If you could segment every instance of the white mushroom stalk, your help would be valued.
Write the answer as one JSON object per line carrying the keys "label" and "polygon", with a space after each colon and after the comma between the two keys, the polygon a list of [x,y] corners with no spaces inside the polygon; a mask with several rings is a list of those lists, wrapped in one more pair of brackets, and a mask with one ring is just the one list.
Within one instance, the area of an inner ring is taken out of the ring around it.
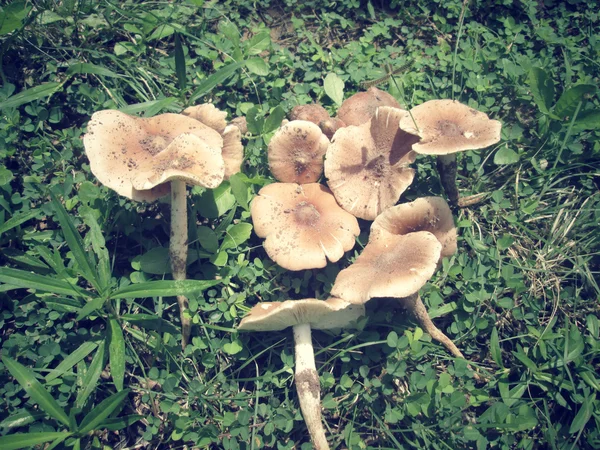
{"label": "white mushroom stalk", "polygon": [[310,434],[312,443],[316,450],[325,450],[330,448],[326,438],[322,422],[320,388],[320,383],[318,374],[316,369],[310,324],[305,324],[294,325],[293,330],[295,345],[295,383],[298,394],[301,411]]}
{"label": "white mushroom stalk", "polygon": [[345,327],[365,314],[364,305],[353,305],[341,299],[332,297],[325,301],[313,299],[268,303],[260,303],[253,307],[249,314],[243,319],[237,329],[247,331],[271,331],[282,330],[288,327],[293,327],[295,346],[295,382],[301,411],[308,429],[315,450],[326,450],[330,448],[323,428],[320,398],[320,382],[316,368],[311,333],[311,329],[328,329]]}

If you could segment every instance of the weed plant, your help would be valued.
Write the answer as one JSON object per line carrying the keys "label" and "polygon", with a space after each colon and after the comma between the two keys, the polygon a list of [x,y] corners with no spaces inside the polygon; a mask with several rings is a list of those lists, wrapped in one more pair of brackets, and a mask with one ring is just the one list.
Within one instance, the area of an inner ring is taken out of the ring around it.
{"label": "weed plant", "polygon": [[[361,89],[361,84],[383,77],[384,88],[410,107],[434,98],[455,98],[503,122],[503,141],[484,151],[466,153],[458,157],[460,195],[487,193],[485,202],[458,211],[459,251],[443,265],[421,294],[433,319],[487,378],[478,384],[464,360],[453,359],[391,301],[371,302],[357,332],[315,332],[316,355],[323,396],[323,413],[333,447],[356,449],[396,448],[443,449],[600,449],[600,285],[600,104],[599,100],[600,20],[596,2],[538,0],[461,2],[456,0],[305,2],[256,0],[149,2],[16,0],[0,6],[0,108],[0,282],[2,361],[0,368],[0,441],[3,449],[52,444],[52,448],[171,448],[276,449],[310,448],[293,387],[293,341],[290,333],[238,334],[234,326],[256,302],[327,296],[337,273],[354,259],[367,240],[369,223],[362,221],[358,249],[324,269],[290,273],[271,263],[252,231],[248,203],[269,178],[265,145],[293,105],[319,101],[333,114],[344,98]],[[92,112],[110,108],[147,117],[206,101],[248,121],[243,172],[214,190],[193,189],[189,201],[189,284],[177,287],[170,281],[168,204],[133,203],[98,184],[90,173],[81,138]],[[432,158],[418,157],[416,179],[401,201],[442,194]],[[191,344],[181,352],[176,292],[188,294],[194,327]]]}

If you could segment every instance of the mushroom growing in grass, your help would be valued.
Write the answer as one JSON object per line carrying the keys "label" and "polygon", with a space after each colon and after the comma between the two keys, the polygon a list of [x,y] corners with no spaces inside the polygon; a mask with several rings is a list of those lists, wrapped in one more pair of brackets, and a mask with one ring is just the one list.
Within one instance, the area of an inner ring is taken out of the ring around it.
{"label": "mushroom growing in grass", "polygon": [[321,105],[315,104],[308,104],[306,105],[301,105],[295,106],[289,114],[289,118],[291,121],[298,120],[302,120],[311,122],[319,126],[319,127],[330,141],[334,134],[339,128],[345,127],[346,125],[340,118],[331,118],[329,114]]}
{"label": "mushroom growing in grass", "polygon": [[338,111],[337,117],[348,126],[352,125],[355,126],[361,125],[369,121],[379,107],[389,107],[401,109],[402,107],[394,97],[387,93],[375,87],[371,87],[366,91],[355,94],[344,101]]}
{"label": "mushroom growing in grass", "polygon": [[[439,259],[436,264],[440,263],[443,258],[453,255],[457,249],[457,235],[451,210],[445,200],[439,197],[423,197],[409,203],[400,204],[389,209],[376,218],[371,227],[371,232],[368,245],[380,241],[384,243],[392,236],[410,236],[416,232],[429,232],[440,242],[441,248]],[[423,327],[432,337],[440,342],[456,357],[464,358],[462,353],[451,340],[432,322],[420,297],[416,292],[408,296],[396,291],[391,297],[400,297],[401,304],[411,311]]]}
{"label": "mushroom growing in grass", "polygon": [[[177,114],[164,114],[149,118],[137,118],[115,110],[106,110],[94,113],[88,125],[88,131],[84,138],[84,144],[92,172],[99,181],[119,194],[134,200],[155,200],[162,194],[171,193],[170,259],[173,279],[182,280],[186,278],[186,266],[188,247],[186,184],[215,188],[223,181],[225,167],[222,155],[223,139],[217,131],[192,118]],[[186,347],[191,329],[191,321],[186,315],[188,300],[183,296],[178,296],[182,329],[182,346]]]}
{"label": "mushroom growing in grass", "polygon": [[265,238],[264,247],[270,258],[282,267],[294,271],[307,269],[322,268],[326,266],[327,261],[336,262],[355,245],[355,238],[361,232],[356,218],[339,207],[330,191],[325,186],[315,183],[300,185],[292,183],[273,183],[261,189],[253,201],[251,207],[254,230],[259,237]]}
{"label": "mushroom growing in grass", "polygon": [[341,299],[332,297],[325,301],[315,299],[289,300],[284,302],[260,303],[253,307],[249,313],[239,324],[238,329],[244,331],[278,331],[292,326],[295,344],[295,383],[298,394],[300,407],[310,435],[314,448],[318,450],[329,449],[321,418],[320,387],[319,377],[316,368],[311,333],[311,329],[326,330],[346,327],[364,315],[364,306],[351,304]]}
{"label": "mushroom growing in grass", "polygon": [[419,154],[438,155],[437,165],[442,185],[451,205],[456,205],[460,202],[456,181],[457,170],[456,153],[461,151],[481,149],[497,143],[500,139],[501,125],[499,121],[489,119],[486,114],[453,100],[431,100],[415,107],[410,110],[410,115],[403,118],[400,123],[400,127],[419,134],[421,141],[413,145],[413,150]]}
{"label": "mushroom growing in grass", "polygon": [[268,147],[268,159],[270,171],[277,180],[286,183],[313,183],[319,180],[323,171],[323,159],[328,148],[329,141],[318,126],[311,122],[300,120],[293,120],[279,128],[270,141]]}
{"label": "mushroom growing in grass", "polygon": [[408,167],[416,159],[411,147],[419,140],[418,136],[399,128],[399,123],[408,113],[400,109],[388,107],[380,107],[369,121],[359,126],[348,126],[337,131],[327,152],[324,169],[328,184],[338,202],[344,209],[357,217],[372,221],[384,210],[394,205],[413,180],[415,171]]}

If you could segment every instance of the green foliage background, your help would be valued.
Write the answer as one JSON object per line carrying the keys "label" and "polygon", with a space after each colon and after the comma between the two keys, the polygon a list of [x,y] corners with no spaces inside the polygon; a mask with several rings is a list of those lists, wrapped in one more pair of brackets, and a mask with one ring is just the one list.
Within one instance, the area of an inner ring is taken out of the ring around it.
{"label": "green foliage background", "polygon": [[[360,85],[410,61],[412,65],[384,87],[409,107],[434,98],[455,98],[503,122],[503,139],[497,146],[459,156],[459,185],[462,195],[488,192],[487,201],[458,212],[459,252],[446,261],[422,293],[432,317],[487,379],[477,384],[465,361],[453,359],[389,299],[369,302],[367,318],[354,330],[314,333],[326,421],[332,445],[341,448],[521,448],[600,449],[600,358],[599,329],[600,112],[597,92],[600,55],[598,4],[584,1],[358,1],[256,1],[104,2],[66,1],[14,1],[0,8],[1,69],[0,168],[1,331],[3,357],[17,359],[69,415],[69,426],[47,411],[9,372],[5,362],[0,367],[0,434],[84,431],[59,438],[55,446],[174,448],[277,449],[310,448],[293,386],[293,349],[291,333],[239,334],[234,330],[242,315],[256,302],[327,296],[337,272],[353,260],[368,238],[369,223],[363,221],[357,245],[343,260],[324,269],[291,273],[271,263],[253,232],[247,204],[269,179],[265,145],[293,105],[319,101],[333,114],[339,103],[340,79],[345,97],[361,89]],[[91,174],[81,139],[92,112],[112,108],[147,117],[206,101],[248,121],[243,173],[211,192],[194,187],[190,198],[189,279],[220,281],[215,285],[188,285],[194,329],[192,343],[182,354],[173,284],[143,284],[168,279],[168,203],[136,204],[99,185]],[[401,201],[441,194],[432,158],[418,157],[416,179]],[[85,426],[125,385],[130,391],[91,435]]]}

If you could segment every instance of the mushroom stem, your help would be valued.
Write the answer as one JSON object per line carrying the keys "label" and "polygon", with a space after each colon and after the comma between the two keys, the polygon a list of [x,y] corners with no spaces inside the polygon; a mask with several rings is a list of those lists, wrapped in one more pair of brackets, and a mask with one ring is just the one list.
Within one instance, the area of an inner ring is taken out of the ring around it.
{"label": "mushroom stem", "polygon": [[[188,248],[187,198],[186,182],[179,180],[173,180],[171,183],[171,220],[170,243],[170,251],[171,271],[174,280],[186,280],[186,271]],[[191,330],[191,319],[185,315],[189,305],[188,299],[184,296],[180,295],[177,299],[179,307],[182,330],[182,347],[184,350],[190,338]]]}
{"label": "mushroom stem", "polygon": [[301,324],[293,326],[293,330],[295,343],[295,383],[299,398],[300,407],[312,441],[315,450],[329,450],[329,446],[324,431],[321,418],[320,385],[319,378],[316,369],[311,334],[311,328],[310,324]]}
{"label": "mushroom stem", "polygon": [[409,308],[413,313],[418,321],[423,327],[426,332],[430,334],[432,338],[443,344],[450,352],[450,353],[456,357],[465,359],[464,356],[451,339],[446,336],[441,330],[437,328],[430,318],[426,309],[419,295],[417,294],[408,298],[409,302]]}
{"label": "mushroom stem", "polygon": [[454,207],[457,205],[459,197],[458,190],[456,185],[457,169],[456,154],[450,154],[446,155],[441,155],[437,157],[437,168],[442,186],[446,194],[449,204]]}

